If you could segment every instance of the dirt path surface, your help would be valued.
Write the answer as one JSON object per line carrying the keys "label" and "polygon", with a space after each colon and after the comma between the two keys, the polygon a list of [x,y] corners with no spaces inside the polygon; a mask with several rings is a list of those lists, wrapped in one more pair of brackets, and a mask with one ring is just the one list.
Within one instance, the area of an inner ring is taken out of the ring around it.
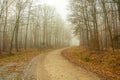
{"label": "dirt path surface", "polygon": [[28,67],[25,71],[23,78],[23,80],[101,80],[98,77],[90,72],[83,69],[73,64],[63,57],[62,58],[61,51],[64,49],[59,49],[61,50],[56,50],[48,53],[37,56],[36,58],[32,60]]}

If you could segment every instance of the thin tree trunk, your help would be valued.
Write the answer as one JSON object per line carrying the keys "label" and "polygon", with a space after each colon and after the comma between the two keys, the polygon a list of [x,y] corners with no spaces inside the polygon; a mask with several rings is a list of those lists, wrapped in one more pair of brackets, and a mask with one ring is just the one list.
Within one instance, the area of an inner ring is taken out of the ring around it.
{"label": "thin tree trunk", "polygon": [[30,3],[28,14],[27,25],[26,30],[25,43],[25,49],[27,49],[27,43],[28,31],[29,24],[30,14],[31,10],[30,12],[31,8],[31,4]]}
{"label": "thin tree trunk", "polygon": [[8,2],[6,0],[6,14],[4,27],[3,34],[3,50],[4,52],[6,48],[5,41],[6,41],[5,38],[6,34],[5,36],[6,32],[7,23],[8,13],[8,7],[7,6]]}

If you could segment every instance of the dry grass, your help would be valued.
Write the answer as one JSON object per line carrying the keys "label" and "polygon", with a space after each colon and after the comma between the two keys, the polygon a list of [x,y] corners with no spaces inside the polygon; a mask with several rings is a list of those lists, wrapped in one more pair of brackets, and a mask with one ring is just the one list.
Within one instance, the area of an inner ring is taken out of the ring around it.
{"label": "dry grass", "polygon": [[49,51],[55,49],[53,48],[43,48],[45,49],[41,48],[43,49],[28,49],[26,50],[22,49],[18,51],[20,52],[16,52],[15,50],[12,51],[13,55],[11,55],[7,52],[2,52],[2,54],[0,54],[0,63],[11,62],[16,62],[25,61],[29,61],[34,57],[42,53],[43,52]]}
{"label": "dry grass", "polygon": [[120,50],[116,50],[115,53],[112,52],[108,50],[109,51],[100,51],[102,52],[91,51],[87,49],[83,48],[75,47],[73,47],[69,49],[63,51],[63,55],[67,58],[74,63],[83,67],[95,73],[96,73],[101,76],[107,79],[108,80],[120,80]]}

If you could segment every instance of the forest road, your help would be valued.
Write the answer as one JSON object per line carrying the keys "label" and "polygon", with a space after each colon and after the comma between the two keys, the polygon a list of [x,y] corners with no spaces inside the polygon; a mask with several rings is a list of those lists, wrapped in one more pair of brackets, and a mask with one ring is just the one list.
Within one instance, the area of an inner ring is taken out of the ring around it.
{"label": "forest road", "polygon": [[26,69],[22,80],[102,80],[94,74],[90,72],[85,70],[86,69],[81,68],[78,66],[77,66],[70,62],[61,55],[61,53],[63,49],[58,49],[60,50],[57,50],[43,54],[42,54],[38,56],[34,59],[32,60],[27,69]]}

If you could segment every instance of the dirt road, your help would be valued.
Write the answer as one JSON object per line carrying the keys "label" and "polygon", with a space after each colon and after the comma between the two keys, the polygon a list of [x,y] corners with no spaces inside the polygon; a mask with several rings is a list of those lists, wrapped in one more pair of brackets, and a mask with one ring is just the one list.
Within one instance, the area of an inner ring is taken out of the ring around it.
{"label": "dirt road", "polygon": [[57,50],[44,54],[40,55],[33,59],[26,70],[25,71],[24,75],[23,76],[23,80],[101,80],[94,74],[92,74],[92,73],[85,70],[73,64],[63,57],[62,58],[61,51],[64,49],[59,49],[61,50]]}

